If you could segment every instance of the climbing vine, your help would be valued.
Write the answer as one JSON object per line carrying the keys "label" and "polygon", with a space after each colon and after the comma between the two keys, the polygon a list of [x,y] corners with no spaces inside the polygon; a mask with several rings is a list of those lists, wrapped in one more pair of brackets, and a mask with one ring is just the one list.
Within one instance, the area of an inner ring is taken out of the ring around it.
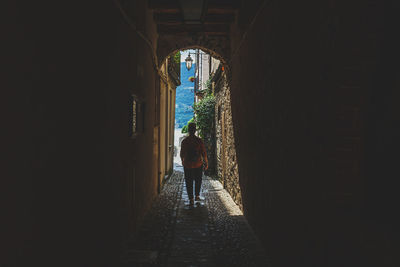
{"label": "climbing vine", "polygon": [[185,126],[184,125],[181,131],[183,133],[188,133],[188,125],[192,122],[194,122],[194,118],[191,118],[187,123]]}
{"label": "climbing vine", "polygon": [[209,142],[214,130],[213,125],[214,127],[214,121],[215,105],[216,101],[212,91],[212,77],[210,77],[204,85],[205,89],[201,91],[205,97],[198,102],[194,104],[193,108],[195,115],[195,117],[189,120],[187,124],[182,129],[182,133],[187,133],[188,129],[188,123],[195,122],[200,136],[205,142]]}
{"label": "climbing vine", "polygon": [[195,122],[197,127],[196,127],[198,131],[201,138],[207,142],[211,137],[214,130],[213,125],[214,127],[214,123],[215,103],[216,103],[214,95],[209,95],[204,98],[200,101],[194,105],[193,110],[194,108],[195,117],[189,120],[187,124],[182,129],[182,133],[188,133],[188,126],[191,122]]}
{"label": "climbing vine", "polygon": [[206,97],[209,96],[213,95],[212,80],[213,75],[210,75],[209,79],[204,83],[203,84],[203,88],[205,89],[200,90],[199,93],[204,96]]}
{"label": "climbing vine", "polygon": [[204,89],[198,93],[202,93],[203,98],[198,102],[194,104],[193,109],[195,115],[182,129],[182,133],[188,133],[188,124],[192,122],[196,122],[196,127],[199,135],[203,140],[206,148],[209,161],[209,168],[207,171],[207,175],[215,174],[215,125],[214,121],[215,107],[216,101],[215,97],[213,93],[212,86],[211,77],[204,85]]}
{"label": "climbing vine", "polygon": [[212,95],[208,95],[200,101],[194,105],[194,111],[196,115],[195,120],[200,137],[207,141],[207,140],[211,138],[211,135],[213,131],[213,127],[215,107],[215,97]]}
{"label": "climbing vine", "polygon": [[181,59],[181,53],[178,51],[176,54],[175,52],[174,59],[175,64],[180,65]]}

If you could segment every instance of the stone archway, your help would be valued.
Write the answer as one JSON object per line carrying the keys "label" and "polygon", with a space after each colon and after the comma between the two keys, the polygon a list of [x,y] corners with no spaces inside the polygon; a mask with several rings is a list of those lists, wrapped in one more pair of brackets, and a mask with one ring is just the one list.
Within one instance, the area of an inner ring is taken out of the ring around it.
{"label": "stone archway", "polygon": [[195,39],[187,38],[171,39],[163,39],[163,41],[170,41],[168,51],[166,46],[159,46],[159,59],[169,57],[179,51],[191,49],[200,49],[209,54],[220,61],[221,65],[213,74],[212,81],[213,93],[215,100],[214,132],[213,137],[214,141],[212,147],[213,154],[209,161],[214,163],[212,175],[216,175],[224,187],[232,197],[235,203],[243,210],[242,199],[242,191],[239,179],[239,169],[236,152],[236,145],[234,133],[234,123],[232,118],[231,99],[230,86],[231,82],[229,74],[229,60],[218,52],[228,54],[229,50],[223,50],[221,45],[208,47],[203,44],[210,44],[206,40],[201,44],[196,44]]}
{"label": "stone archway", "polygon": [[[157,52],[159,63],[160,63],[171,54],[181,50],[199,48],[205,51],[215,58],[219,59],[225,66],[230,60],[230,42],[228,36],[211,36],[201,35],[181,36],[177,37],[176,35],[160,35],[158,41]],[[226,66],[227,69],[230,66]]]}

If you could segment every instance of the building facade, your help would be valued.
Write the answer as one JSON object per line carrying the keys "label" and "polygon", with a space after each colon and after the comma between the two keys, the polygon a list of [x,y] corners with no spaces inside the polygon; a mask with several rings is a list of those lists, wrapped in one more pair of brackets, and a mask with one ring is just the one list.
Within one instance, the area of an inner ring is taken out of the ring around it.
{"label": "building facade", "polygon": [[164,62],[161,68],[162,73],[166,79],[160,79],[159,111],[158,109],[159,117],[159,124],[155,126],[159,136],[158,149],[158,170],[159,188],[162,184],[167,177],[172,174],[173,170],[174,152],[175,107],[176,99],[176,87],[180,85],[180,61],[176,62],[173,54],[164,61]]}

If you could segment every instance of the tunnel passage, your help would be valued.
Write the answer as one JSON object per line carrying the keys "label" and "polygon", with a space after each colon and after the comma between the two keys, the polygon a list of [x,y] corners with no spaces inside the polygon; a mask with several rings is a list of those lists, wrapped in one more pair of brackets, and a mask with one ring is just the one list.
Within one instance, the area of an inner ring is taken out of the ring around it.
{"label": "tunnel passage", "polygon": [[[119,261],[120,251],[134,233],[159,190],[157,120],[160,59],[181,47],[199,45],[213,49],[228,60],[235,142],[240,175],[244,215],[269,252],[273,266],[397,266],[398,223],[395,211],[400,201],[397,193],[399,172],[396,161],[399,149],[398,134],[399,43],[396,37],[399,5],[394,1],[293,1],[239,1],[209,0],[201,7],[200,24],[187,25],[179,1],[150,1],[120,0],[76,5],[71,2],[7,2],[3,61],[6,66],[3,113],[6,125],[3,129],[6,158],[1,188],[4,201],[0,259],[3,266],[77,266],[110,266]],[[133,94],[144,103],[142,132],[131,138],[128,101]],[[186,44],[179,45],[181,39],[189,39]]]}

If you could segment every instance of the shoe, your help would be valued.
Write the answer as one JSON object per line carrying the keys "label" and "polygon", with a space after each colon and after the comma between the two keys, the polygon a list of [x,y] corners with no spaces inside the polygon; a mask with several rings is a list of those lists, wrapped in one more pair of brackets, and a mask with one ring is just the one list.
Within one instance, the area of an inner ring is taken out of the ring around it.
{"label": "shoe", "polygon": [[201,201],[201,198],[198,196],[196,196],[195,199],[197,201]]}
{"label": "shoe", "polygon": [[192,199],[189,200],[189,205],[194,205],[194,200]]}

